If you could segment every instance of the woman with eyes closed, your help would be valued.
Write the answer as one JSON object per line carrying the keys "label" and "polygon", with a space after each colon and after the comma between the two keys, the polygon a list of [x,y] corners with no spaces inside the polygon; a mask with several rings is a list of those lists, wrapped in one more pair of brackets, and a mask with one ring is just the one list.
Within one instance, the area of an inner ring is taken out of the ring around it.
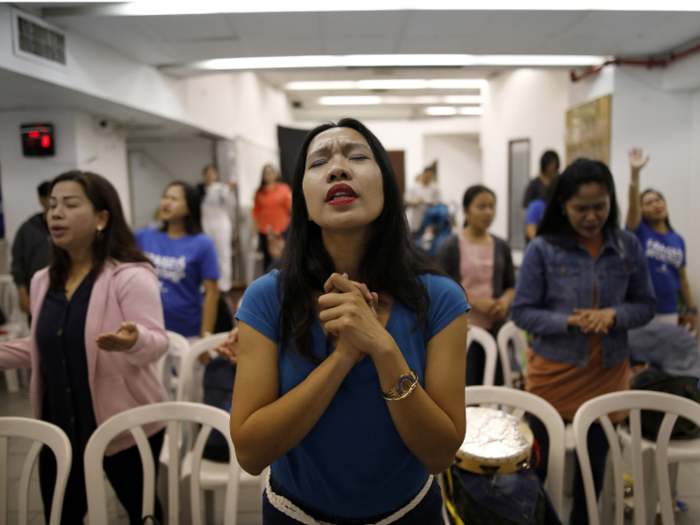
{"label": "woman with eyes closed", "polygon": [[[578,408],[589,399],[608,393],[629,389],[630,371],[627,331],[647,324],[654,316],[656,302],[644,254],[636,236],[619,229],[617,204],[612,174],[603,162],[579,158],[571,164],[557,180],[536,236],[528,245],[520,269],[511,310],[514,323],[533,335],[532,351],[528,351],[526,390],[548,400],[566,421],[571,421]],[[601,491],[609,446],[601,425],[593,423],[588,434],[588,445],[596,495]],[[576,462],[573,491],[574,498],[569,524],[588,524],[586,501],[580,469]],[[531,418],[530,425],[541,449],[537,474],[546,478],[549,441],[545,428],[539,420]],[[613,423],[621,421],[627,414],[618,412],[609,415]]]}
{"label": "woman with eyes closed", "polygon": [[279,268],[254,282],[247,290],[237,316],[239,353],[230,424],[239,464],[253,475],[272,465],[263,500],[263,524],[331,523],[339,525],[381,523],[440,525],[442,500],[434,475],[450,467],[465,435],[464,376],[468,305],[462,289],[412,246],[397,181],[384,147],[366,127],[352,118],[312,129],[301,146],[294,177],[292,225]]}

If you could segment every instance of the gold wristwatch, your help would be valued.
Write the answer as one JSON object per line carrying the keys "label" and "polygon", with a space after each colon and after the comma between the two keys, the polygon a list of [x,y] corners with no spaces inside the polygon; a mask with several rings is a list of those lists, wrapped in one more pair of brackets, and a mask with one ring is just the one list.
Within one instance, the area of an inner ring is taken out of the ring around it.
{"label": "gold wristwatch", "polygon": [[411,395],[418,385],[418,376],[413,370],[409,370],[409,373],[399,376],[397,383],[389,392],[381,392],[384,399],[388,401],[397,401],[405,398]]}

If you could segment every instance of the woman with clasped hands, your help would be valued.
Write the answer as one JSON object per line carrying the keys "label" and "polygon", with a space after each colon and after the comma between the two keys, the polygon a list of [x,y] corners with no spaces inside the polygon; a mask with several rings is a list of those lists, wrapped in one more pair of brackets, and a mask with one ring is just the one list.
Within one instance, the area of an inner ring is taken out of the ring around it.
{"label": "woman with clasped hands", "polygon": [[441,524],[441,494],[433,476],[450,467],[465,435],[464,378],[468,304],[462,289],[413,247],[405,219],[399,188],[385,149],[368,129],[355,119],[343,119],[337,124],[323,124],[309,133],[302,145],[294,175],[292,226],[279,269],[255,281],[247,290],[239,312],[238,369],[231,410],[231,434],[241,466],[253,475],[272,465],[263,501],[264,525],[326,522],[336,524],[360,523]]}
{"label": "woman with clasped hands", "polygon": [[[588,400],[607,393],[629,389],[630,371],[627,331],[647,324],[654,316],[656,301],[642,247],[634,235],[619,229],[617,202],[613,178],[606,164],[596,160],[579,159],[570,164],[557,181],[535,238],[529,244],[522,262],[511,309],[514,322],[533,336],[532,351],[528,352],[526,390],[548,400],[566,421],[571,421],[579,407]],[[596,493],[601,491],[609,446],[601,424],[595,423],[589,428],[588,445]],[[588,524],[586,500],[578,461],[574,475],[573,504],[569,524]],[[540,457],[545,459],[550,445],[546,430],[539,420],[531,417],[530,424],[541,449]],[[544,479],[547,473],[547,460],[538,462],[537,473]],[[626,418],[626,413],[614,413],[609,416],[614,423]]]}
{"label": "woman with clasped hands", "polygon": [[[82,522],[87,509],[83,456],[89,438],[98,425],[118,413],[134,407],[168,400],[154,364],[168,348],[157,278],[151,263],[137,247],[133,236],[125,221],[117,192],[107,180],[93,173],[74,171],[59,176],[53,180],[47,221],[53,242],[49,267],[35,274],[31,286],[31,337],[0,344],[0,369],[32,366],[30,395],[35,417],[62,427],[71,441],[73,459],[60,523],[70,525]],[[140,455],[131,434],[125,432],[107,446],[104,469],[119,499],[127,510],[132,525],[141,523],[143,479]],[[39,474],[42,497],[48,523],[56,473],[56,463],[52,452],[45,446],[40,455]],[[163,422],[145,426],[156,465],[163,439]]]}

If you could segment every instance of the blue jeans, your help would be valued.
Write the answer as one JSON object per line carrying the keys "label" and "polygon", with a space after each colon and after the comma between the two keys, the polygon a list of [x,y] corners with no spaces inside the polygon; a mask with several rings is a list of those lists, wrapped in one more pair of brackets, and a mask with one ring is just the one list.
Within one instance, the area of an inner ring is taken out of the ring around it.
{"label": "blue jeans", "polygon": [[[602,426],[596,422],[590,426],[587,438],[587,443],[594,483],[596,498],[598,498],[602,489],[605,473],[606,463],[609,445]],[[573,488],[573,504],[568,525],[588,525],[588,513],[584,487],[578,458],[576,455]],[[530,415],[529,424],[535,438],[540,446],[540,461],[536,471],[543,483],[546,479],[548,466],[549,438],[544,424],[534,416]],[[531,463],[533,467],[537,456],[533,453]],[[565,424],[571,422],[565,420]]]}
{"label": "blue jeans", "polygon": [[[397,525],[443,525],[442,516],[442,496],[438,482],[434,479],[432,484],[422,501],[402,518],[393,523]],[[317,521],[323,521],[337,525],[362,525],[375,523],[389,516],[409,503],[416,495],[409,497],[400,507],[385,514],[364,518],[344,518],[321,511],[304,504],[283,488],[275,478],[271,476],[270,484],[274,493],[287,499]],[[275,508],[269,501],[265,492],[263,496],[263,525],[298,525],[299,522],[287,516]]]}

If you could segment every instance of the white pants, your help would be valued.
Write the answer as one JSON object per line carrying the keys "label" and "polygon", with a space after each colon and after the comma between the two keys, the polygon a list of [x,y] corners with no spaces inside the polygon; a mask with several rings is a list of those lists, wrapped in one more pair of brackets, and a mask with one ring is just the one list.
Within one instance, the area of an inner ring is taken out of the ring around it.
{"label": "white pants", "polygon": [[226,292],[231,289],[232,263],[231,258],[231,246],[232,226],[229,218],[223,218],[219,220],[211,220],[203,221],[202,227],[205,233],[212,238],[217,252],[218,262],[220,277],[218,281],[219,291]]}

